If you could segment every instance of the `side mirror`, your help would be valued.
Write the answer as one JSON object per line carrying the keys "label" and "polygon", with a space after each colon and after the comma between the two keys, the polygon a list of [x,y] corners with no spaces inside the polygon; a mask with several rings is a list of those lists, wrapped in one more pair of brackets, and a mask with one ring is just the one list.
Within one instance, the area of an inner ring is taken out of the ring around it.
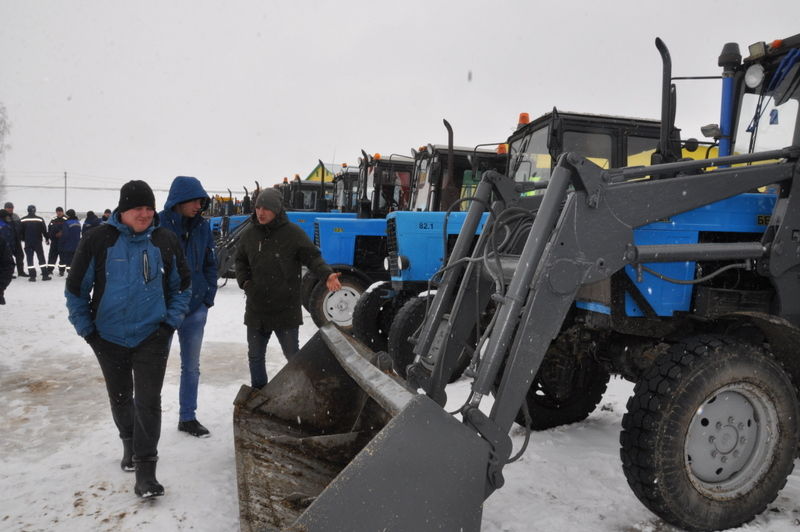
{"label": "side mirror", "polygon": [[694,152],[698,149],[699,145],[699,143],[697,139],[693,138],[690,138],[685,141],[683,148],[687,151],[690,152]]}
{"label": "side mirror", "polygon": [[722,133],[719,124],[710,124],[701,127],[701,133],[707,138],[712,138],[718,141],[722,137]]}

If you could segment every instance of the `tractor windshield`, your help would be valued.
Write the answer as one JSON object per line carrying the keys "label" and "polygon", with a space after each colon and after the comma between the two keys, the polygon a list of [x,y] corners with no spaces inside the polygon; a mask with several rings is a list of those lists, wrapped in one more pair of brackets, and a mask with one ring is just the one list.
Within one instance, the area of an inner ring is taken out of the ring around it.
{"label": "tractor windshield", "polygon": [[549,180],[552,164],[547,145],[547,139],[549,127],[544,127],[511,142],[509,146],[509,175],[517,182]]}
{"label": "tractor windshield", "polygon": [[778,149],[792,145],[798,114],[798,101],[792,98],[780,105],[776,106],[771,96],[764,97],[760,95],[748,93],[743,96],[736,138],[734,153],[740,154]]}

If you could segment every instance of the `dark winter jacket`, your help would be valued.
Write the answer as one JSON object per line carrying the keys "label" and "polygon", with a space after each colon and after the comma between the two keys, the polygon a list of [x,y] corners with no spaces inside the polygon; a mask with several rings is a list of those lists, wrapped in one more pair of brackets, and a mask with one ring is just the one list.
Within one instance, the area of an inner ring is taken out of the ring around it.
{"label": "dark winter jacket", "polygon": [[62,235],[59,242],[59,249],[66,252],[74,252],[77,248],[79,242],[81,238],[81,224],[77,217],[69,217],[64,224],[62,231]]}
{"label": "dark winter jacket", "polygon": [[11,213],[12,225],[14,227],[16,235],[15,238],[15,247],[11,248],[13,253],[16,249],[22,250],[22,242],[24,238],[23,231],[23,226],[20,217],[15,213]]}
{"label": "dark winter jacket", "polygon": [[135,233],[120,221],[116,209],[107,223],[90,232],[80,241],[67,278],[65,293],[70,320],[79,335],[84,337],[96,331],[106,340],[127,347],[135,347],[157,330],[163,322],[171,328],[178,328],[186,314],[191,296],[191,279],[179,241],[172,232],[158,226],[158,216],[145,232]]}
{"label": "dark winter jacket", "polygon": [[0,239],[4,240],[12,252],[16,247],[17,238],[16,240],[16,232],[8,212],[4,210],[0,210]]}
{"label": "dark winter jacket", "polygon": [[12,280],[15,264],[12,250],[4,239],[0,239],[0,297],[2,297],[5,290]]}
{"label": "dark winter jacket", "polygon": [[48,234],[51,242],[58,242],[61,237],[63,233],[64,225],[68,219],[64,216],[54,216],[50,221],[48,227]]}
{"label": "dark winter jacket", "polygon": [[178,176],[173,181],[164,208],[159,214],[162,226],[174,232],[178,237],[186,258],[192,277],[192,297],[189,307],[189,314],[203,304],[209,307],[213,306],[217,287],[217,264],[215,252],[215,245],[209,222],[199,212],[194,218],[186,218],[172,210],[177,204],[200,198],[207,203],[209,199],[199,180],[193,177]]}
{"label": "dark winter jacket", "polygon": [[93,211],[88,211],[82,227],[82,235],[91,229],[100,225],[102,221],[96,215]]}
{"label": "dark winter jacket", "polygon": [[235,258],[236,276],[239,287],[244,289],[247,297],[244,322],[246,326],[270,330],[295,328],[302,324],[300,287],[301,281],[301,266],[305,265],[321,279],[326,279],[333,271],[323,260],[319,250],[311,241],[302,228],[288,220],[283,208],[273,221],[265,225],[260,224],[255,214],[251,216],[251,224],[243,232],[238,243]]}
{"label": "dark winter jacket", "polygon": [[28,214],[20,219],[21,221],[23,229],[23,239],[26,248],[30,247],[32,248],[41,247],[41,242],[43,238],[49,244],[50,240],[47,232],[47,228],[44,219],[34,214]]}

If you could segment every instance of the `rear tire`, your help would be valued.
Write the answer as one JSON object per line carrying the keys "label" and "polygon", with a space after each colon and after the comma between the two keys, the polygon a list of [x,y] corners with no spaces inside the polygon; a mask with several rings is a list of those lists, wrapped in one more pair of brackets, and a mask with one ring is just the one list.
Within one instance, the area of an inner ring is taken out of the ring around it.
{"label": "rear tire", "polygon": [[358,300],[368,287],[360,278],[348,273],[342,273],[339,279],[342,288],[336,292],[330,292],[325,281],[318,281],[311,292],[308,309],[315,324],[319,327],[332,322],[348,333],[352,330],[353,316],[353,311]]}
{"label": "rear tire", "polygon": [[730,337],[702,336],[676,344],[658,358],[637,384],[628,402],[620,440],[623,469],[629,484],[641,502],[665,521],[688,530],[705,530],[738,527],[763,511],[783,487],[792,471],[800,433],[798,398],[792,381],[773,356],[764,349]]}

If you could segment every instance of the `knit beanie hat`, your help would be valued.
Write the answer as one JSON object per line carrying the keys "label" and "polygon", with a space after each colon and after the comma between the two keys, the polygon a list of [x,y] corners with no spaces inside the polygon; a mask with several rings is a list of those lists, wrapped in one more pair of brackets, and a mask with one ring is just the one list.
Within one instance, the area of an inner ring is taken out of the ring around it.
{"label": "knit beanie hat", "polygon": [[259,192],[255,205],[256,208],[260,207],[271,211],[278,214],[283,210],[283,196],[279,190],[272,188],[264,189]]}
{"label": "knit beanie hat", "polygon": [[70,208],[66,211],[66,215],[68,218],[72,218],[76,217],[76,213],[75,210]]}
{"label": "knit beanie hat", "polygon": [[120,213],[129,210],[133,208],[145,206],[150,207],[155,210],[155,199],[154,194],[150,187],[146,182],[139,180],[132,180],[123,185],[120,191],[120,197],[117,209]]}

